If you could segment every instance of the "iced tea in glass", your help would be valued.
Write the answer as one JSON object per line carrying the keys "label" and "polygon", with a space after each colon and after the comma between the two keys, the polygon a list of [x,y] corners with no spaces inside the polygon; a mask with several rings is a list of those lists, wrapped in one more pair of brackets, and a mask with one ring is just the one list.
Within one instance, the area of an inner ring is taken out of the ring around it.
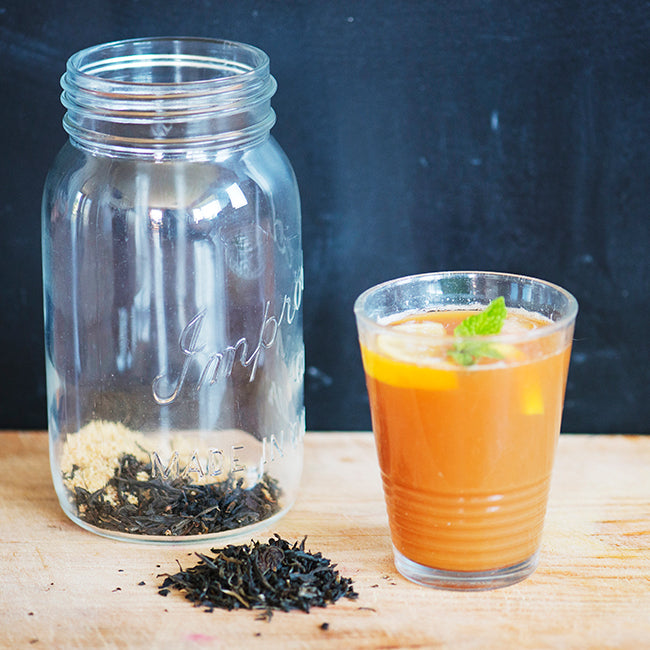
{"label": "iced tea in glass", "polygon": [[[510,585],[531,575],[537,564],[555,450],[559,434],[577,303],[570,293],[547,282],[516,275],[476,272],[447,272],[405,277],[371,288],[356,299],[355,310],[396,566],[405,577],[422,584],[453,589],[486,589]],[[499,325],[492,322],[481,335],[481,322],[487,322],[501,308]]]}

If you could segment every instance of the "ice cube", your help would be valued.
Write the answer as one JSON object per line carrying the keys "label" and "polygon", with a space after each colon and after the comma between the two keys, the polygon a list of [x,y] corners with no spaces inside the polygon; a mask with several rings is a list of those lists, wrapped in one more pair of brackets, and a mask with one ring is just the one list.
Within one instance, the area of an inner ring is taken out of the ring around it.
{"label": "ice cube", "polygon": [[427,320],[425,321],[414,321],[399,323],[391,328],[397,331],[424,336],[434,336],[438,337],[446,335],[446,331],[442,323]]}
{"label": "ice cube", "polygon": [[499,334],[506,335],[517,335],[528,331],[535,328],[535,322],[525,315],[517,312],[509,312]]}
{"label": "ice cube", "polygon": [[440,338],[447,336],[444,326],[440,323],[433,321],[408,321],[391,326],[385,333],[378,336],[377,343],[379,350],[392,358],[411,363],[426,363],[435,359],[439,360],[444,356],[440,347]]}

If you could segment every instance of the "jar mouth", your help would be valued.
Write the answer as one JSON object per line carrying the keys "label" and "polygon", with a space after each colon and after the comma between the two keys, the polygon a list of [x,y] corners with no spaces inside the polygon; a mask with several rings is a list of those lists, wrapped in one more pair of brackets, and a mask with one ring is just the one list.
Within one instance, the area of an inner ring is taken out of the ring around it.
{"label": "jar mouth", "polygon": [[174,86],[186,91],[195,85],[201,88],[211,84],[225,85],[235,80],[239,83],[245,82],[241,76],[252,73],[268,72],[269,64],[268,56],[261,50],[253,46],[233,41],[190,37],[160,37],[145,39],[134,39],[103,44],[82,50],[71,56],[68,62],[66,74],[72,76],[77,84],[88,86],[100,85],[104,83],[116,84],[124,91],[149,89],[153,92],[158,89],[164,90]]}
{"label": "jar mouth", "polygon": [[268,56],[256,47],[234,41],[187,37],[157,37],[112,42],[85,49],[71,56],[61,81],[63,90],[61,101],[67,110],[63,126],[73,139],[83,145],[126,152],[136,148],[143,151],[152,147],[158,151],[187,146],[222,146],[249,141],[266,135],[276,120],[269,101],[278,86],[270,73]]}

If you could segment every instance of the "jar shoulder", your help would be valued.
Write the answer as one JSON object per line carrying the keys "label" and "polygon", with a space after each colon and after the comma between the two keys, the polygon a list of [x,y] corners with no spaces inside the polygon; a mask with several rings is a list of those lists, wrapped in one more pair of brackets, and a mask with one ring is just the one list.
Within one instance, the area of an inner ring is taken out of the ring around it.
{"label": "jar shoulder", "polygon": [[275,239],[299,250],[301,222],[300,199],[295,175],[287,157],[276,141],[269,137],[256,147],[232,152],[207,160],[174,159],[158,161],[100,156],[68,144],[59,152],[46,183],[42,208],[44,233],[46,237],[66,236],[73,221],[78,234],[93,238],[99,233],[102,237],[119,223],[128,224],[135,234],[143,228],[165,233],[166,238],[182,231],[194,239],[219,241],[238,236],[241,230],[259,228],[273,233]]}
{"label": "jar shoulder", "polygon": [[293,168],[287,155],[281,146],[273,136],[269,136],[260,146],[252,148],[244,152],[242,156],[242,162],[248,168],[253,166],[279,178],[285,177],[289,182],[295,182],[295,174]]}
{"label": "jar shoulder", "polygon": [[190,195],[213,193],[236,184],[241,187],[254,186],[258,192],[268,195],[276,193],[284,195],[298,194],[296,177],[288,157],[274,138],[270,136],[254,147],[211,158],[164,159],[160,161],[141,160],[136,157],[123,158],[100,156],[67,142],[60,150],[51,167],[45,183],[45,200],[51,193],[92,196],[112,188],[112,194],[122,197],[127,201],[145,193],[163,199],[171,199],[174,194]]}
{"label": "jar shoulder", "polygon": [[67,202],[69,196],[73,200],[75,196],[91,194],[91,190],[88,183],[97,178],[101,178],[103,175],[101,170],[107,166],[107,161],[96,157],[87,152],[74,146],[68,141],[62,147],[52,162],[45,181],[43,195],[43,212],[44,216],[48,215],[52,204],[62,204]]}

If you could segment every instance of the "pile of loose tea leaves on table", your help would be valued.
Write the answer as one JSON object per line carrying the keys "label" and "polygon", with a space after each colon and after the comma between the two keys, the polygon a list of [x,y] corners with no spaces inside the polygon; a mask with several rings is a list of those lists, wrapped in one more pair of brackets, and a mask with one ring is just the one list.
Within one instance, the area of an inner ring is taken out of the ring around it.
{"label": "pile of loose tea leaves on table", "polygon": [[247,545],[229,545],[222,549],[212,549],[213,557],[196,552],[199,562],[194,566],[174,574],[160,574],[166,577],[159,589],[160,595],[166,596],[171,588],[185,592],[185,598],[208,611],[218,608],[230,610],[242,608],[262,611],[260,618],[270,619],[274,610],[282,611],[299,610],[309,612],[312,607],[325,607],[343,597],[355,600],[358,596],[352,586],[352,580],[340,575],[333,564],[319,552],[313,553],[305,550],[306,537],[299,543],[291,544],[276,534],[267,544],[254,541]]}

